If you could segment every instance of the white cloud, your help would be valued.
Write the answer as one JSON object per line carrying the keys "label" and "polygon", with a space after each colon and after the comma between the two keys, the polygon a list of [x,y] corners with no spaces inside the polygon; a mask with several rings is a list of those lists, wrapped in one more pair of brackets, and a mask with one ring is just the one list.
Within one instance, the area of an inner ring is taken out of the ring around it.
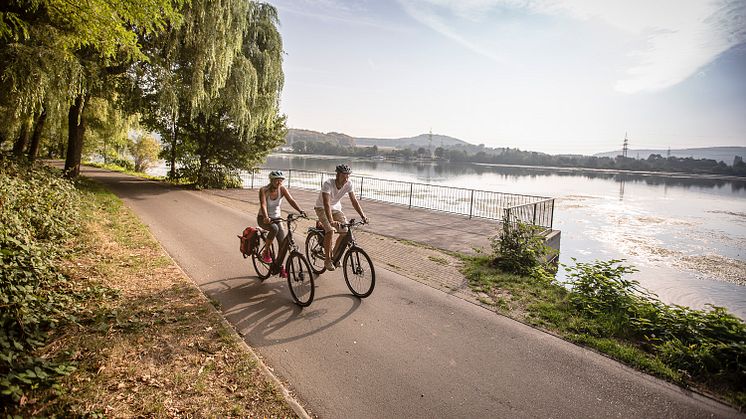
{"label": "white cloud", "polygon": [[724,51],[746,40],[746,30],[743,25],[746,3],[741,0],[654,0],[611,0],[607,1],[591,0],[398,0],[404,10],[415,19],[443,35],[460,43],[470,50],[496,61],[500,60],[498,54],[483,46],[484,40],[470,39],[455,29],[455,19],[465,19],[476,22],[484,21],[494,10],[503,9],[523,13],[527,19],[533,14],[564,17],[579,20],[600,22],[623,32],[631,44],[640,45],[634,49],[618,52],[628,56],[631,62],[626,71],[627,76],[614,84],[618,92],[629,93],[662,89],[678,84],[715,59]]}

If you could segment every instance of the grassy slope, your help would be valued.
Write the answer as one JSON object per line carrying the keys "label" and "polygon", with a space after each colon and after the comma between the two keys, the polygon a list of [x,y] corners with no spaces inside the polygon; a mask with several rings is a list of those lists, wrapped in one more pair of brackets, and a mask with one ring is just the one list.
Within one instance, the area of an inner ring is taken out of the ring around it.
{"label": "grassy slope", "polygon": [[14,413],[24,416],[91,416],[101,415],[117,417],[149,416],[160,417],[186,416],[199,417],[292,417],[296,415],[285,401],[280,390],[268,381],[235,334],[225,326],[220,315],[198,289],[167,256],[142,223],[113,195],[99,186],[89,183],[82,186],[85,191],[86,231],[75,245],[74,257],[65,262],[64,270],[80,287],[103,290],[87,301],[77,324],[70,324],[56,331],[41,355],[52,359],[73,361],[78,369],[64,379],[58,389],[33,392],[25,396]]}

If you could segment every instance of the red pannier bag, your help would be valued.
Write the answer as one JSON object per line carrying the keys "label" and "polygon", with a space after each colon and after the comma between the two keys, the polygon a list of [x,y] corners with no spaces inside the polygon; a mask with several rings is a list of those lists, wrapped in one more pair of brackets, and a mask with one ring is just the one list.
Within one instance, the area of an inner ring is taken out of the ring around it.
{"label": "red pannier bag", "polygon": [[244,258],[248,257],[252,254],[257,242],[257,229],[250,226],[245,228],[242,235],[237,236],[240,240],[240,250]]}

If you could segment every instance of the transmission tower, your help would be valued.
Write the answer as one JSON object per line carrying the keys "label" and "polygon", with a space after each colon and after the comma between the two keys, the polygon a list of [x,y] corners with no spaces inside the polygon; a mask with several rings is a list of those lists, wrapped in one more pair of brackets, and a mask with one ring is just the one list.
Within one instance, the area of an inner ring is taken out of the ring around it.
{"label": "transmission tower", "polygon": [[430,129],[428,138],[429,146],[429,156],[432,157],[432,129]]}
{"label": "transmission tower", "polygon": [[622,156],[626,158],[628,154],[628,141],[627,132],[625,132],[625,136],[623,144],[622,152]]}

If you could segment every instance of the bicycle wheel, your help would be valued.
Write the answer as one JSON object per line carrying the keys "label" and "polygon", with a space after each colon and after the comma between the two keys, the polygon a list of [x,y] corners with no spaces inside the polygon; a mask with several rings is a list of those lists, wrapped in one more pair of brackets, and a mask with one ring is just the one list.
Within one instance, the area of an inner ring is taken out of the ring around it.
{"label": "bicycle wheel", "polygon": [[259,235],[257,239],[257,245],[252,254],[252,262],[258,277],[262,281],[268,278],[271,274],[271,267],[275,257],[274,246],[270,246],[270,254],[271,262],[265,262],[262,258],[261,253],[265,246],[266,238],[264,235]]}
{"label": "bicycle wheel", "polygon": [[364,250],[357,247],[353,247],[345,254],[343,262],[345,281],[352,294],[360,298],[368,297],[373,291],[375,284],[375,273],[373,264],[370,258]]}
{"label": "bicycle wheel", "polygon": [[325,254],[323,244],[324,237],[319,231],[312,231],[307,235],[305,246],[306,257],[314,273],[318,275],[323,273],[325,270]]}
{"label": "bicycle wheel", "polygon": [[286,269],[289,288],[294,301],[301,307],[305,307],[311,304],[314,296],[314,286],[313,273],[310,265],[304,256],[299,252],[293,251],[288,258]]}

